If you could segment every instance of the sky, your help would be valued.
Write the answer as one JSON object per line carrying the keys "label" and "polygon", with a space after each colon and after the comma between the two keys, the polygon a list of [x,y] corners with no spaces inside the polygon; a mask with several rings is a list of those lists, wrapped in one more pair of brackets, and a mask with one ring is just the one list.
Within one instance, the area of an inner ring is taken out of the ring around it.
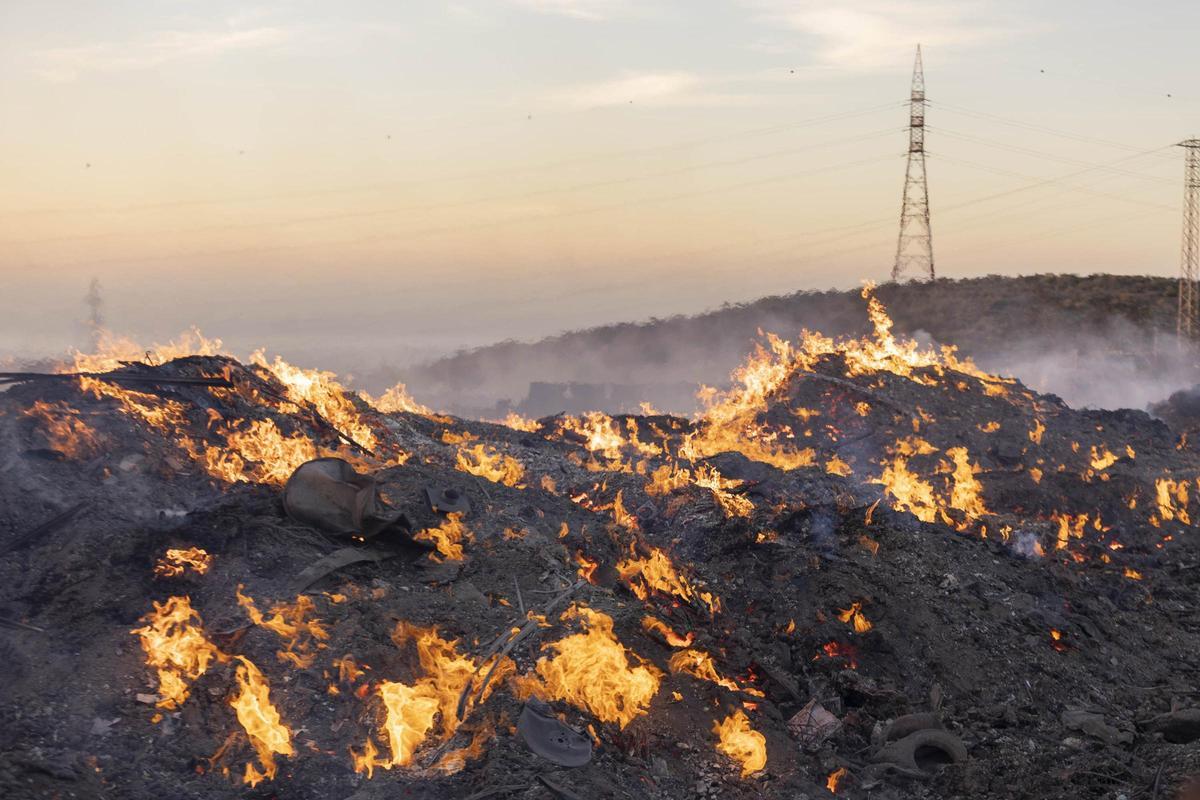
{"label": "sky", "polygon": [[695,312],[761,296],[887,279],[894,254],[907,140],[907,104],[915,44],[922,44],[929,106],[926,141],[935,256],[940,277],[1049,272],[1177,274],[1179,253],[1183,138],[1200,135],[1199,4],[1185,0],[1151,2],[987,0],[729,0],[513,0],[292,2],[7,0],[0,7],[0,286],[0,354],[51,352],[82,343],[87,283],[101,280],[108,326],[146,341],[164,340],[194,324],[239,352],[257,347],[329,360],[333,369],[407,360],[508,338],[532,339],[590,325]]}

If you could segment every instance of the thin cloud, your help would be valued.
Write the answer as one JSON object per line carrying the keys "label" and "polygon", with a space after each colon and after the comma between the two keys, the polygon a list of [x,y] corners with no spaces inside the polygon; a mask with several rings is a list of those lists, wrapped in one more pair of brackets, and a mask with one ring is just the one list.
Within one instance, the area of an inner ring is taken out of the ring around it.
{"label": "thin cloud", "polygon": [[59,82],[74,80],[86,73],[131,71],[157,67],[176,61],[217,56],[229,52],[270,48],[287,42],[293,36],[289,30],[275,27],[258,27],[239,30],[197,31],[164,30],[138,41],[128,42],[105,42],[44,50],[35,55],[34,72],[44,79]]}
{"label": "thin cloud", "polygon": [[623,0],[508,0],[514,5],[540,13],[564,16],[591,22],[603,21],[628,10],[628,4]]}
{"label": "thin cloud", "polygon": [[818,65],[827,68],[850,70],[891,69],[911,61],[913,46],[919,42],[934,50],[960,50],[1007,38],[1030,29],[1007,18],[995,3],[984,0],[969,2],[938,0],[846,0],[840,3],[812,0],[785,2],[778,0],[755,0],[750,3],[769,24],[791,30],[810,38],[815,46],[812,50]]}
{"label": "thin cloud", "polygon": [[576,108],[598,108],[633,104],[641,106],[720,106],[747,105],[760,101],[755,96],[717,92],[712,90],[712,82],[693,73],[680,71],[659,72],[629,72],[616,79],[579,85],[555,92],[549,98],[554,104]]}

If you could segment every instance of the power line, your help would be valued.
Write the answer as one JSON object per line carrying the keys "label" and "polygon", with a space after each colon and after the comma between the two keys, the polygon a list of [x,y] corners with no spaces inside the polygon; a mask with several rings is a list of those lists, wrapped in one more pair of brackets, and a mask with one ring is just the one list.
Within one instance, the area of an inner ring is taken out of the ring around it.
{"label": "power line", "polygon": [[115,207],[85,207],[70,209],[31,209],[2,212],[8,217],[58,214],[116,214],[184,207],[232,205],[241,202],[316,197],[442,184],[517,173],[553,171],[578,165],[630,158],[770,135],[856,118],[899,108],[900,103],[891,102],[874,106],[803,119],[795,122],[670,143],[570,158],[530,165],[517,165],[463,173],[421,180],[383,181],[339,187],[228,197],[144,203]]}
{"label": "power line", "polygon": [[[820,143],[736,158],[682,166],[654,172],[618,178],[613,178],[566,186],[530,190],[522,192],[497,194],[431,204],[301,216],[268,222],[252,222],[195,226],[160,232],[175,235],[204,232],[278,228],[287,226],[405,214],[425,213],[487,203],[513,201],[610,187],[675,176],[709,169],[741,165],[763,160],[779,158],[819,149],[865,141],[895,133],[894,126],[858,136],[824,141]],[[101,233],[19,240],[0,241],[0,246],[19,246],[107,239],[127,235],[116,232]]]}

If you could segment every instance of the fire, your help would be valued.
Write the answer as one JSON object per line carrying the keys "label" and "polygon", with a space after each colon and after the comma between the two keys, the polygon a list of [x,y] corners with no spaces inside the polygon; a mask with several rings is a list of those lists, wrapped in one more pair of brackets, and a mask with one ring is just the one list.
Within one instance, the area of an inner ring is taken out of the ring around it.
{"label": "fire", "polygon": [[100,446],[100,441],[96,432],[80,418],[79,411],[62,402],[52,403],[37,400],[23,414],[37,421],[39,427],[46,435],[47,441],[51,449],[61,452],[67,459],[80,460],[92,457],[98,453]]}
{"label": "fire", "polygon": [[714,723],[713,732],[718,738],[717,749],[741,765],[743,778],[763,769],[767,764],[766,739],[762,734],[752,729],[744,712],[739,708],[722,721]]}
{"label": "fire", "polygon": [[1035,418],[1034,422],[1034,426],[1028,433],[1028,437],[1031,442],[1035,444],[1041,444],[1043,435],[1046,429],[1046,427],[1040,419]]}
{"label": "fire", "polygon": [[[442,639],[435,628],[425,629],[400,621],[391,636],[397,646],[415,645],[422,676],[410,684],[383,680],[375,691],[385,711],[381,727],[389,745],[390,757],[384,758],[369,736],[361,753],[351,752],[355,770],[371,775],[375,767],[388,769],[410,765],[416,752],[437,727],[440,741],[448,741],[458,730],[457,708],[459,696],[475,677],[477,664],[472,658],[457,653],[457,641]],[[497,670],[497,676],[501,677],[512,670],[512,662],[506,660]],[[464,751],[455,751],[454,758],[459,764],[466,756]],[[477,753],[479,748],[474,741],[468,750]],[[447,754],[438,764],[443,766],[451,754]]]}
{"label": "fire", "polygon": [[1056,522],[1058,527],[1055,549],[1062,550],[1067,548],[1070,538],[1076,538],[1081,539],[1089,519],[1089,514],[1070,515],[1054,513],[1051,519]]}
{"label": "fire", "polygon": [[642,456],[656,456],[662,454],[662,448],[657,445],[640,441],[636,421],[632,418],[627,418],[624,434],[620,429],[620,423],[608,415],[597,411],[585,413],[581,418],[565,417],[562,422],[564,428],[575,433],[584,438],[587,449],[611,462],[621,462],[623,458],[622,450],[628,449]]}
{"label": "fire", "polygon": [[1157,519],[1151,518],[1152,525],[1160,521],[1178,520],[1181,524],[1190,525],[1190,517],[1187,511],[1189,497],[1188,482],[1163,478],[1155,480],[1155,493],[1157,509]]}
{"label": "fire", "polygon": [[982,486],[974,476],[980,472],[979,464],[971,464],[967,450],[964,446],[946,449],[946,454],[950,456],[954,462],[953,485],[951,493],[950,506],[964,512],[970,520],[990,513],[985,506],[980,495]]}
{"label": "fire", "polygon": [[540,427],[538,422],[524,417],[513,411],[509,411],[508,414],[498,423],[512,429],[527,432],[536,432]]}
{"label": "fire", "polygon": [[270,608],[270,617],[263,616],[251,598],[242,593],[243,587],[239,584],[237,591],[237,599],[253,623],[276,633],[285,643],[285,649],[278,651],[277,656],[280,661],[293,664],[296,668],[306,668],[312,665],[316,655],[314,650],[324,649],[329,633],[317,619],[307,619],[315,610],[315,604],[309,595],[299,595],[294,603],[277,603]]}
{"label": "fire", "polygon": [[849,609],[839,609],[838,618],[843,623],[851,624],[856,633],[864,633],[868,632],[874,628],[872,624],[861,611],[861,602],[854,602]]}
{"label": "fire", "polygon": [[275,755],[291,756],[294,752],[291,740],[291,731],[281,720],[279,712],[270,701],[268,683],[258,668],[248,658],[237,656],[239,663],[236,673],[238,693],[231,699],[230,703],[257,754],[262,773],[251,764],[247,762],[243,781],[253,787],[263,780],[273,779],[276,774]]}
{"label": "fire", "polygon": [[459,447],[456,457],[456,469],[505,485],[520,488],[524,475],[524,466],[514,458],[498,452],[482,444],[478,444],[471,448]]}
{"label": "fire", "polygon": [[644,486],[646,493],[652,496],[662,496],[692,484],[692,473],[686,468],[680,467],[674,463],[662,465],[651,472],[649,481]]}
{"label": "fire", "polygon": [[1091,454],[1089,462],[1091,466],[1094,470],[1101,471],[1105,470],[1118,460],[1118,456],[1110,451],[1105,444],[1098,449],[1095,445],[1091,447]]}
{"label": "fire", "polygon": [[1123,573],[1124,577],[1134,580],[1138,580],[1139,581],[1143,579],[1142,573],[1129,567],[1125,567]]}
{"label": "fire", "polygon": [[596,571],[599,566],[599,562],[584,555],[581,551],[577,551],[575,555],[575,561],[579,566],[577,572],[580,577],[592,584],[596,583],[594,576]]}
{"label": "fire", "polygon": [[546,692],[553,698],[563,700],[588,711],[601,721],[615,722],[623,729],[637,717],[645,714],[660,685],[661,671],[624,647],[613,632],[613,620],[606,614],[575,603],[561,615],[564,620],[578,619],[585,630],[543,647],[554,650],[554,656],[539,658],[535,670]]}
{"label": "fire", "polygon": [[636,531],[639,527],[638,521],[636,516],[627,511],[623,502],[623,490],[618,490],[612,505],[612,513],[614,521],[619,525],[628,529]]}
{"label": "fire", "polygon": [[416,401],[409,393],[403,383],[397,383],[378,397],[373,397],[365,391],[360,391],[359,396],[378,411],[384,413],[406,412],[430,417],[435,412]]}
{"label": "fire", "polygon": [[203,463],[211,476],[229,483],[248,482],[283,484],[300,465],[319,456],[317,449],[310,439],[298,432],[286,438],[272,419],[252,421],[245,429],[224,428],[221,432],[226,441],[225,447],[207,446],[202,454],[190,440],[184,438],[183,445],[195,454],[195,458]]}
{"label": "fire", "polygon": [[753,502],[741,495],[732,494],[729,490],[741,486],[744,481],[724,478],[719,471],[708,465],[701,465],[697,470],[696,476],[694,481],[697,486],[709,489],[727,517],[749,517],[755,509]]}
{"label": "fire", "polygon": [[434,543],[441,558],[450,561],[461,561],[464,557],[463,543],[473,541],[473,536],[471,532],[462,521],[463,515],[457,512],[447,513],[447,518],[443,524],[435,528],[425,529],[414,535],[415,539]]}
{"label": "fire", "polygon": [[[831,641],[822,646],[822,651],[827,658],[845,658],[851,669],[856,669],[858,665],[857,659],[858,649],[852,645],[845,643],[835,641]],[[819,655],[812,660],[816,660],[820,657]]]}
{"label": "fire", "polygon": [[925,481],[907,468],[907,459],[897,454],[889,465],[885,462],[881,475],[873,481],[883,485],[887,493],[893,497],[893,508],[911,513],[923,522],[933,522],[938,519],[940,508],[934,496],[932,485]]}
{"label": "fire", "polygon": [[743,692],[762,697],[762,692],[752,687],[743,687],[735,681],[721,675],[717,669],[712,657],[704,651],[693,649],[686,649],[672,654],[668,664],[670,671],[674,674],[683,673],[721,686],[735,692]]}
{"label": "fire", "polygon": [[79,378],[81,390],[91,394],[97,399],[110,398],[117,401],[126,415],[138,418],[160,432],[169,434],[185,425],[184,407],[177,401],[161,398],[155,395],[123,388],[115,384],[86,377]]}
{"label": "fire", "polygon": [[157,562],[154,568],[154,573],[160,577],[177,577],[183,574],[189,568],[200,576],[208,572],[212,562],[212,556],[202,549],[195,547],[185,549],[168,549]]}
{"label": "fire", "polygon": [[843,477],[848,477],[852,475],[853,471],[849,464],[835,455],[828,459],[825,465],[825,469],[827,473]]}
{"label": "fire", "polygon": [[335,373],[313,369],[308,370],[293,366],[278,356],[268,364],[261,349],[250,356],[251,363],[270,371],[285,387],[288,399],[300,406],[311,406],[327,421],[340,432],[368,450],[376,448],[376,437],[369,424],[362,418],[346,390],[335,379]]}
{"label": "fire", "polygon": [[[922,350],[914,340],[898,340],[891,331],[892,322],[869,284],[862,290],[874,331],[870,337],[837,341],[805,330],[797,345],[768,333],[765,347],[760,343],[750,358],[731,375],[735,387],[725,393],[706,388],[699,397],[705,404],[694,432],[685,437],[678,453],[692,461],[726,451],[737,451],[754,460],[763,461],[785,470],[815,465],[815,452],[809,448],[799,449],[789,443],[795,437],[790,428],[769,428],[759,421],[770,400],[795,376],[813,371],[828,358],[840,359],[849,378],[887,372],[930,386],[949,369],[983,381],[985,394],[1004,395],[1011,380],[982,372],[968,359],[960,359],[953,347]],[[869,407],[856,408],[859,414],[870,413]]]}
{"label": "fire", "polygon": [[847,772],[846,767],[840,767],[828,775],[826,782],[827,791],[836,794],[841,781]]}
{"label": "fire", "polygon": [[130,632],[139,636],[141,645],[146,654],[146,663],[157,670],[159,686],[157,707],[176,710],[187,698],[189,682],[203,675],[213,661],[224,661],[228,659],[205,637],[200,616],[190,605],[190,598],[186,596],[173,596],[163,603],[154,602],[154,610],[140,619],[148,625]]}
{"label": "fire", "polygon": [[643,618],[641,625],[644,631],[655,634],[670,647],[681,648],[689,647],[695,639],[695,633],[690,631],[685,636],[681,636],[663,621],[655,617],[648,615]]}
{"label": "fire", "polygon": [[[698,596],[694,587],[688,579],[677,572],[668,555],[657,547],[650,547],[650,556],[638,557],[630,544],[632,557],[616,564],[617,572],[637,597],[642,600],[649,599],[651,592],[658,592],[676,597],[690,603]],[[712,608],[714,604],[710,601],[704,601]]]}
{"label": "fire", "polygon": [[60,372],[88,372],[97,373],[113,371],[122,367],[128,362],[159,364],[178,358],[192,355],[209,356],[222,354],[222,342],[218,339],[206,339],[197,328],[192,328],[166,344],[155,344],[148,348],[130,339],[118,336],[107,330],[101,331],[95,354],[87,354],[77,351],[72,352],[72,364],[61,367]]}

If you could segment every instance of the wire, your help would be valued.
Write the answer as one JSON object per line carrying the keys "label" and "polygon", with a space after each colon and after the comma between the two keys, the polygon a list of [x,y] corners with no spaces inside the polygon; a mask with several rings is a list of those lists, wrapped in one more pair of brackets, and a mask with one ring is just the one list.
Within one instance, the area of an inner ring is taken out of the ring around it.
{"label": "wire", "polygon": [[[172,235],[217,231],[260,229],[403,214],[425,213],[487,203],[513,201],[558,194],[598,189],[658,179],[710,169],[747,164],[762,160],[779,158],[829,147],[865,141],[896,133],[897,128],[892,127],[854,137],[831,140],[796,148],[673,168],[652,173],[607,179],[562,187],[555,187],[413,206],[302,216],[267,222],[255,222],[220,224],[179,228],[163,232]],[[0,246],[21,246],[107,239],[128,235],[119,231],[32,239],[0,241]]]}
{"label": "wire", "polygon": [[[933,131],[950,137],[1009,151],[1057,161],[1070,165],[1101,169],[1117,172],[1147,180],[1176,185],[1176,181],[1170,178],[1125,170],[1121,170],[1106,164],[1100,164],[1059,156],[1028,148],[990,140],[985,138],[958,132],[939,127],[926,126]],[[1173,145],[1169,145],[1155,150],[1163,150]],[[1136,155],[1144,155],[1151,151],[1144,151]]]}
{"label": "wire", "polygon": [[229,204],[291,198],[320,197],[428,185],[439,185],[449,182],[466,181],[485,177],[527,172],[555,171],[570,166],[628,158],[780,133],[854,118],[903,107],[906,103],[891,102],[885,104],[800,120],[796,122],[665,144],[571,158],[531,165],[520,165],[463,173],[424,180],[386,181],[296,192],[281,192],[214,199],[199,199],[137,204],[115,207],[98,207],[67,209],[33,209],[5,212],[8,217],[62,214],[128,213],[174,208]]}
{"label": "wire", "polygon": [[[1065,189],[1079,192],[1118,201],[1131,203],[1148,207],[1172,211],[1176,210],[1174,206],[1170,206],[1165,204],[1139,200],[1125,195],[1112,194],[1098,191],[1084,187],[1067,184],[1060,180],[1052,179],[1046,179],[1041,181],[1043,185],[1053,184]],[[1029,180],[1041,180],[1032,176],[1005,169],[993,167],[975,162],[939,155],[939,160],[979,169],[997,174]]]}
{"label": "wire", "polygon": [[840,163],[803,171],[703,189],[612,204],[606,204],[558,212],[525,216],[467,225],[444,225],[367,237],[216,250],[204,250],[133,257],[119,257],[57,264],[57,268],[71,268],[112,263],[145,263],[182,258],[246,255],[323,246],[351,245],[413,238],[446,233],[458,233],[466,231],[598,213],[623,210],[634,207],[727,192],[793,180],[799,178],[894,159],[892,154]]}
{"label": "wire", "polygon": [[1142,148],[1124,143],[1071,133],[1058,130],[1042,125],[1009,119],[1001,116],[985,112],[981,112],[950,104],[933,102],[929,104],[939,110],[947,110],[973,117],[1001,123],[1015,127],[1046,133],[1063,138],[1080,142],[1096,144],[1129,151],[1141,151]]}

